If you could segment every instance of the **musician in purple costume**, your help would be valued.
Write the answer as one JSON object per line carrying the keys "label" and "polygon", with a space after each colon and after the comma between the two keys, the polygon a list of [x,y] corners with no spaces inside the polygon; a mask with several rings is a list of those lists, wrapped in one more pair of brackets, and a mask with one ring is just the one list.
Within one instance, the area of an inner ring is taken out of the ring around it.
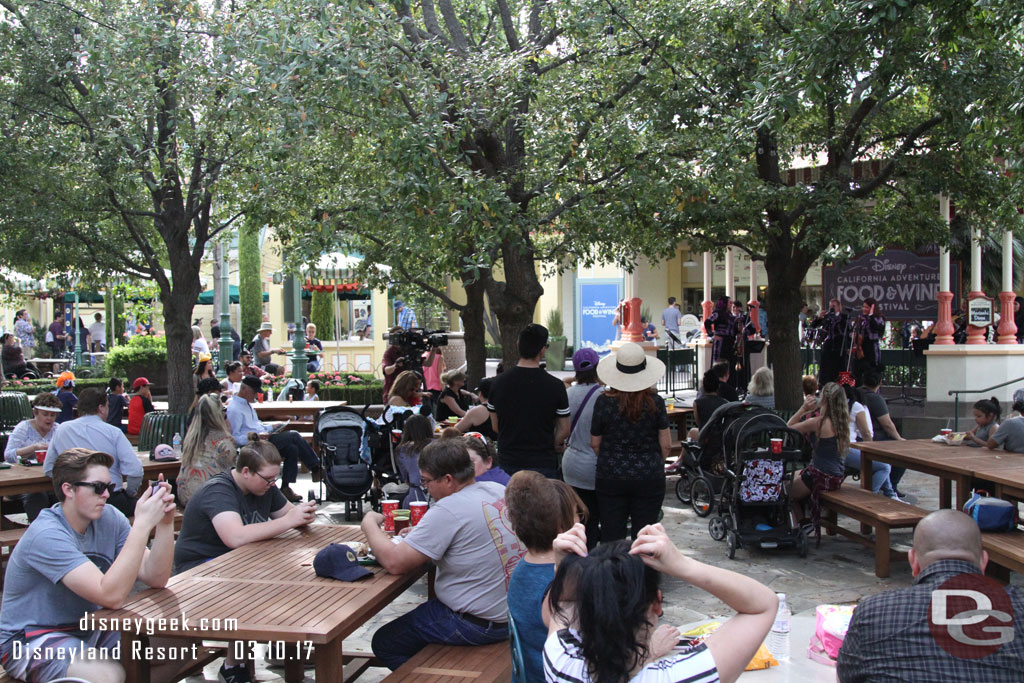
{"label": "musician in purple costume", "polygon": [[724,296],[719,298],[712,313],[704,322],[704,326],[709,336],[713,336],[712,363],[721,359],[728,360],[731,375],[735,377],[740,374],[737,371],[737,359],[742,353],[742,339],[740,332],[742,318],[734,315],[731,311],[730,297]]}
{"label": "musician in purple costume", "polygon": [[846,367],[846,358],[843,353],[845,345],[848,322],[848,316],[842,309],[839,299],[834,298],[829,301],[829,311],[822,317],[817,318],[809,325],[821,328],[821,357],[818,381],[820,386],[837,381],[841,370]]}
{"label": "musician in purple costume", "polygon": [[856,320],[854,326],[854,340],[853,353],[856,367],[855,376],[860,384],[866,371],[873,369],[882,374],[881,349],[880,343],[885,331],[885,319],[880,313],[877,301],[873,298],[866,298],[862,305],[862,311]]}

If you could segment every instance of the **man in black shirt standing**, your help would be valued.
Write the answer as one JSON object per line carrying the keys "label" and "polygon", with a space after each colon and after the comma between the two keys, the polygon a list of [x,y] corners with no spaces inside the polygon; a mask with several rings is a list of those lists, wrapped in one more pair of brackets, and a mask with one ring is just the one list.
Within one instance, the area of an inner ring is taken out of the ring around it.
{"label": "man in black shirt standing", "polygon": [[563,451],[570,427],[570,412],[565,385],[539,366],[547,347],[548,331],[543,325],[529,324],[520,333],[517,345],[520,357],[516,366],[497,376],[494,380],[487,407],[490,412],[492,426],[498,434],[499,465],[510,475],[520,470],[534,470],[550,478],[558,478],[558,454]]}

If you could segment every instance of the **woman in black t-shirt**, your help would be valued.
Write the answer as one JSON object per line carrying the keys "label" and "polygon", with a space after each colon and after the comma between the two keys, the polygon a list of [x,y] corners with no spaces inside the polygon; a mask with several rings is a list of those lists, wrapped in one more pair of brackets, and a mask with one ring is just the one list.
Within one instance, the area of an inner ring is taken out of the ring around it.
{"label": "woman in black t-shirt", "polygon": [[617,352],[603,359],[598,366],[598,376],[609,388],[595,400],[591,430],[591,445],[597,454],[596,489],[602,533],[602,543],[626,538],[626,520],[630,520],[633,539],[644,525],[656,523],[665,493],[664,462],[669,453],[671,442],[668,420],[664,401],[656,392],[654,386],[663,374],[665,366],[660,360],[646,355],[642,347],[634,343],[626,343]]}
{"label": "woman in black t-shirt", "polygon": [[466,406],[463,400],[463,388],[466,381],[466,375],[463,371],[455,369],[442,374],[440,379],[444,383],[444,388],[438,400],[436,418],[438,422],[445,422],[451,417],[463,418],[466,414]]}

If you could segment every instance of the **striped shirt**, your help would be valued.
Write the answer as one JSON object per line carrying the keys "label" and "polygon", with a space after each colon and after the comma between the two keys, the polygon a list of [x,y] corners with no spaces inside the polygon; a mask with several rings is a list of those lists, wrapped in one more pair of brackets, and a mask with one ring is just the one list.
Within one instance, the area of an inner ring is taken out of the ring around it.
{"label": "striped shirt", "polygon": [[[703,643],[691,649],[676,652],[646,665],[630,679],[630,683],[712,683],[720,681],[716,666],[710,651]],[[545,680],[549,683],[590,683],[590,678],[578,633],[570,629],[563,629],[548,636],[544,649],[544,662]]]}

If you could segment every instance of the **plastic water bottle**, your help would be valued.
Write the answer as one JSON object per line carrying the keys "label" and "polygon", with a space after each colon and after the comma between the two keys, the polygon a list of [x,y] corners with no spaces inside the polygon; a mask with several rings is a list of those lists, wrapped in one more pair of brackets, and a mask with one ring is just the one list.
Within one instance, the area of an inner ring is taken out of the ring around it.
{"label": "plastic water bottle", "polygon": [[266,399],[268,402],[273,400],[274,395],[272,387],[268,387],[267,390],[267,399]]}
{"label": "plastic water bottle", "polygon": [[182,441],[180,433],[176,432],[173,436],[172,441],[172,448],[174,452],[177,456],[181,456],[182,449],[181,447]]}
{"label": "plastic water bottle", "polygon": [[776,617],[767,639],[767,646],[772,655],[781,662],[790,660],[790,641],[791,619],[792,614],[786,600],[786,593],[776,593],[779,603]]}

